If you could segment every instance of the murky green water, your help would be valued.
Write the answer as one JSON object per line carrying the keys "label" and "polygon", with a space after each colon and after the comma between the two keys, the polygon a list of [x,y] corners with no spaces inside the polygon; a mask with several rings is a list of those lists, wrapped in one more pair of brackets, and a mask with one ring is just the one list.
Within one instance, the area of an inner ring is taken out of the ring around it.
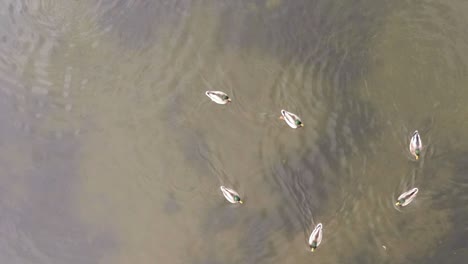
{"label": "murky green water", "polygon": [[[0,2],[0,258],[9,263],[312,263],[464,263],[468,255],[468,126],[468,88],[468,2],[459,0],[437,1],[351,1],[307,0],[207,1],[170,0],[31,1]],[[426,146],[421,161],[415,162],[408,151],[409,136],[418,129]],[[278,118],[281,108],[300,114],[306,127],[293,131]],[[324,224],[324,238],[318,250],[312,254],[307,247],[308,235],[319,221]],[[225,185],[238,190],[246,201],[243,206],[231,206],[222,196],[218,186]],[[408,206],[399,210],[393,206],[399,194],[413,187],[419,187],[418,197]],[[232,104],[224,106],[214,104],[203,94],[207,90],[223,90],[232,96]]]}

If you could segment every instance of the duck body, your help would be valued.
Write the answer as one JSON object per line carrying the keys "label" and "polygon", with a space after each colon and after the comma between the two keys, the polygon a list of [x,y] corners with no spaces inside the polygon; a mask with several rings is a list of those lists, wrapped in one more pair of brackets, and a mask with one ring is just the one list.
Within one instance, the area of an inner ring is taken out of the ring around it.
{"label": "duck body", "polygon": [[205,94],[213,101],[218,104],[223,104],[223,105],[228,103],[232,101],[231,100],[227,94],[221,91],[206,91]]}
{"label": "duck body", "polygon": [[319,223],[314,229],[311,234],[308,242],[312,252],[319,246],[322,240],[323,233],[322,228],[322,223]]}
{"label": "duck body", "polygon": [[418,160],[421,154],[422,148],[423,148],[421,139],[419,134],[417,130],[415,130],[411,138],[409,148],[412,155]]}
{"label": "duck body", "polygon": [[304,126],[300,118],[295,114],[287,111],[283,109],[282,111],[281,109],[281,115],[283,116],[279,117],[284,120],[290,127],[295,129],[299,127],[303,127]]}
{"label": "duck body", "polygon": [[419,188],[414,188],[410,190],[401,194],[398,198],[397,203],[394,205],[398,206],[402,206],[403,207],[411,203],[416,196],[419,190],[417,189]]}
{"label": "duck body", "polygon": [[238,203],[243,204],[243,202],[240,197],[238,193],[235,191],[231,189],[224,186],[221,186],[220,188],[224,196],[230,203],[234,204]]}

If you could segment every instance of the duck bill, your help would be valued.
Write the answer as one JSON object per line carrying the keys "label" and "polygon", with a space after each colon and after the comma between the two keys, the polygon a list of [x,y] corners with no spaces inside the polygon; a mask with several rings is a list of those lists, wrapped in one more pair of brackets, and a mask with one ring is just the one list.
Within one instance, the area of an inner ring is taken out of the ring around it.
{"label": "duck bill", "polygon": [[232,100],[230,99],[226,100],[230,103]]}
{"label": "duck bill", "polygon": [[241,204],[243,204],[243,201],[241,200],[238,202]]}
{"label": "duck bill", "polygon": [[304,124],[300,124],[301,127],[304,127]]}
{"label": "duck bill", "polygon": [[315,248],[311,248],[311,252],[314,252],[315,250]]}
{"label": "duck bill", "polygon": [[419,158],[419,156],[417,155],[415,157],[417,161]]}
{"label": "duck bill", "polygon": [[398,202],[394,205],[399,206],[402,204],[399,202]]}

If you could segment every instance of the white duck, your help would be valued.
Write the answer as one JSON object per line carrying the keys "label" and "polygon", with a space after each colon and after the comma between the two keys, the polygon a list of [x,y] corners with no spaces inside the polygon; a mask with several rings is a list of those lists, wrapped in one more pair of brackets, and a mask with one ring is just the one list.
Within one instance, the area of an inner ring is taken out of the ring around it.
{"label": "white duck", "polygon": [[419,134],[417,130],[415,130],[411,138],[409,148],[412,155],[415,156],[416,160],[418,160],[421,154],[422,148],[422,142]]}
{"label": "white duck", "polygon": [[322,240],[323,233],[322,228],[322,223],[319,223],[314,229],[309,238],[309,241],[308,241],[311,248],[311,252],[315,252],[314,251],[320,244]]}
{"label": "white duck", "polygon": [[234,204],[237,203],[243,204],[243,202],[240,197],[238,193],[235,191],[224,186],[221,186],[220,188],[224,196],[229,202]]}
{"label": "white duck", "polygon": [[206,91],[205,94],[213,101],[218,104],[226,104],[230,102],[231,102],[231,100],[227,94],[221,91]]}
{"label": "white duck", "polygon": [[282,116],[280,116],[280,119],[283,119],[290,127],[295,129],[299,127],[303,127],[304,125],[301,120],[297,115],[287,111],[283,109],[281,112]]}
{"label": "white duck", "polygon": [[410,190],[401,194],[398,198],[398,199],[395,205],[398,206],[405,206],[409,204],[415,198],[417,193],[418,193],[418,188],[414,188]]}

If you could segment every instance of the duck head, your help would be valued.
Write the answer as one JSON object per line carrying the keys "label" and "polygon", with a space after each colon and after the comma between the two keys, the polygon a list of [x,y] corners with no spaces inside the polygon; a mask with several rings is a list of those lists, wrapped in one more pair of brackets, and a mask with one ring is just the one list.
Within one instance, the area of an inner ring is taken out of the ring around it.
{"label": "duck head", "polygon": [[241,204],[243,204],[243,202],[239,196],[235,195],[234,198],[235,201]]}
{"label": "duck head", "polygon": [[314,240],[310,246],[311,246],[311,252],[314,252],[317,247],[317,242],[315,241]]}
{"label": "duck head", "polygon": [[222,99],[226,101],[231,102],[231,99],[228,97],[230,96],[224,95],[223,94]]}
{"label": "duck head", "polygon": [[397,206],[401,206],[405,201],[405,199],[401,198],[403,199],[399,199],[395,205]]}
{"label": "duck head", "polygon": [[421,152],[419,148],[415,150],[415,156],[416,160],[418,160],[420,156]]}
{"label": "duck head", "polygon": [[305,125],[298,119],[296,119],[295,122],[296,125],[299,126],[303,127]]}

